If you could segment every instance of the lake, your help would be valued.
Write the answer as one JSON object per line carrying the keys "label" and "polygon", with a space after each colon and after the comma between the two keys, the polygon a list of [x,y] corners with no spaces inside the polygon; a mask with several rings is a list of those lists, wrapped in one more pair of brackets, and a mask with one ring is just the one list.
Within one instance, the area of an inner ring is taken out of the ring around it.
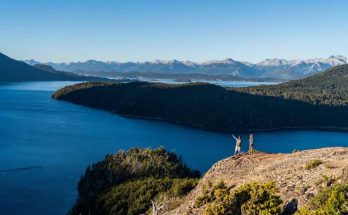
{"label": "lake", "polygon": [[[96,161],[101,160],[109,153],[115,153],[121,149],[128,149],[132,147],[156,147],[161,146],[182,156],[184,161],[190,166],[203,172],[210,168],[213,163],[232,154],[234,149],[234,141],[230,134],[210,132],[162,122],[125,118],[105,112],[51,99],[53,91],[72,82],[30,82],[24,83],[0,84],[0,202],[1,214],[25,214],[46,215],[65,214],[75,201],[77,182],[87,166]],[[279,131],[255,133],[255,141],[256,149],[269,152],[290,152],[295,150],[333,146],[348,146],[348,133],[340,132],[310,131]],[[247,134],[242,134],[245,152],[247,143]]]}
{"label": "lake", "polygon": [[[204,80],[199,80],[193,79],[189,82],[182,81],[179,82],[172,79],[167,79],[161,78],[157,79],[147,78],[136,78],[132,80],[141,81],[142,81],[158,83],[177,84],[184,84],[198,82],[204,82],[221,86],[226,87],[244,87],[251,86],[268,85],[277,84],[277,82],[266,82],[248,81],[226,81],[222,80],[218,81]],[[122,80],[122,78],[117,79],[120,80]]]}

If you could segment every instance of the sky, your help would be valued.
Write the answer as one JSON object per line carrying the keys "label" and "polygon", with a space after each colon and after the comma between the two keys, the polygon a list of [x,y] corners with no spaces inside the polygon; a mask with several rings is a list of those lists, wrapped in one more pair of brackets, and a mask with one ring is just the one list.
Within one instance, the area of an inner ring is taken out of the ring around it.
{"label": "sky", "polygon": [[0,52],[19,60],[33,59],[43,62],[51,61],[56,62],[84,61],[89,59],[124,62],[129,61],[174,60],[189,60],[194,61],[219,60],[227,58],[255,63],[268,58],[305,59],[319,57],[327,57],[331,55],[348,55],[348,1],[344,0],[213,0],[71,0],[33,0],[29,1],[9,0],[0,0]]}

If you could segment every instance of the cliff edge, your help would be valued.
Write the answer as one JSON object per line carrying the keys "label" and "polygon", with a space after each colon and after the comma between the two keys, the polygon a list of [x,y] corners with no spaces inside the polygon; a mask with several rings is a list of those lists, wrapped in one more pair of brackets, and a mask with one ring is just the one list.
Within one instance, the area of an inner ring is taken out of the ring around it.
{"label": "cliff edge", "polygon": [[270,181],[275,182],[278,192],[284,206],[289,206],[299,209],[304,206],[305,203],[322,190],[335,184],[340,184],[345,183],[348,179],[348,148],[337,147],[335,148],[325,148],[295,152],[290,154],[273,154],[258,152],[250,155],[246,154],[227,158],[216,163],[204,176],[200,181],[195,189],[188,194],[183,204],[174,210],[170,211],[163,211],[159,214],[204,214],[206,205],[197,206],[196,201],[200,198],[205,187],[209,183],[217,183],[222,180],[225,183],[226,187],[231,189],[232,191],[243,185],[253,182],[261,183]]}

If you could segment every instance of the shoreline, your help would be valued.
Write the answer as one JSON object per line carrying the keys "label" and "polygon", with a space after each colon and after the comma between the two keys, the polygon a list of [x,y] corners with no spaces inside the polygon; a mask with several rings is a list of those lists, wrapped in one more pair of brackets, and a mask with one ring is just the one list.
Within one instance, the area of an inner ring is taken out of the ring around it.
{"label": "shoreline", "polygon": [[[308,130],[319,131],[340,132],[348,132],[348,127],[323,126],[303,126],[293,127],[271,128],[260,129],[240,130],[233,130],[229,131],[215,130],[204,128],[204,127],[187,124],[177,121],[166,120],[158,117],[151,117],[135,115],[116,113],[118,112],[110,112],[113,114],[120,115],[118,116],[129,118],[148,120],[152,121],[156,121],[178,125],[188,127],[190,128],[203,130],[212,132],[225,133],[238,132],[242,133],[255,132],[262,132],[283,131],[310,131]],[[97,109],[99,108],[95,108],[93,109]]]}

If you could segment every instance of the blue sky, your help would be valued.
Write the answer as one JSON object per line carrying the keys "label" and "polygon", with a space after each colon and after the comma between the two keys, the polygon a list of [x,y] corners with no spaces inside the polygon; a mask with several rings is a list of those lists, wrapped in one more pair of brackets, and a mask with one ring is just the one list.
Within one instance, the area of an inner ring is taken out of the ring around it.
{"label": "blue sky", "polygon": [[124,0],[120,1],[102,0],[97,1],[85,0],[38,0],[24,1],[12,0],[6,1],[0,0],[0,51],[16,59],[35,59],[41,61],[65,62],[92,59],[102,60],[133,61],[140,61],[161,59],[166,60],[172,59],[200,61],[229,58],[245,61],[257,62],[267,58],[277,57],[290,59],[324,57],[335,54],[348,55],[348,1],[344,0],[262,0],[190,0]]}

